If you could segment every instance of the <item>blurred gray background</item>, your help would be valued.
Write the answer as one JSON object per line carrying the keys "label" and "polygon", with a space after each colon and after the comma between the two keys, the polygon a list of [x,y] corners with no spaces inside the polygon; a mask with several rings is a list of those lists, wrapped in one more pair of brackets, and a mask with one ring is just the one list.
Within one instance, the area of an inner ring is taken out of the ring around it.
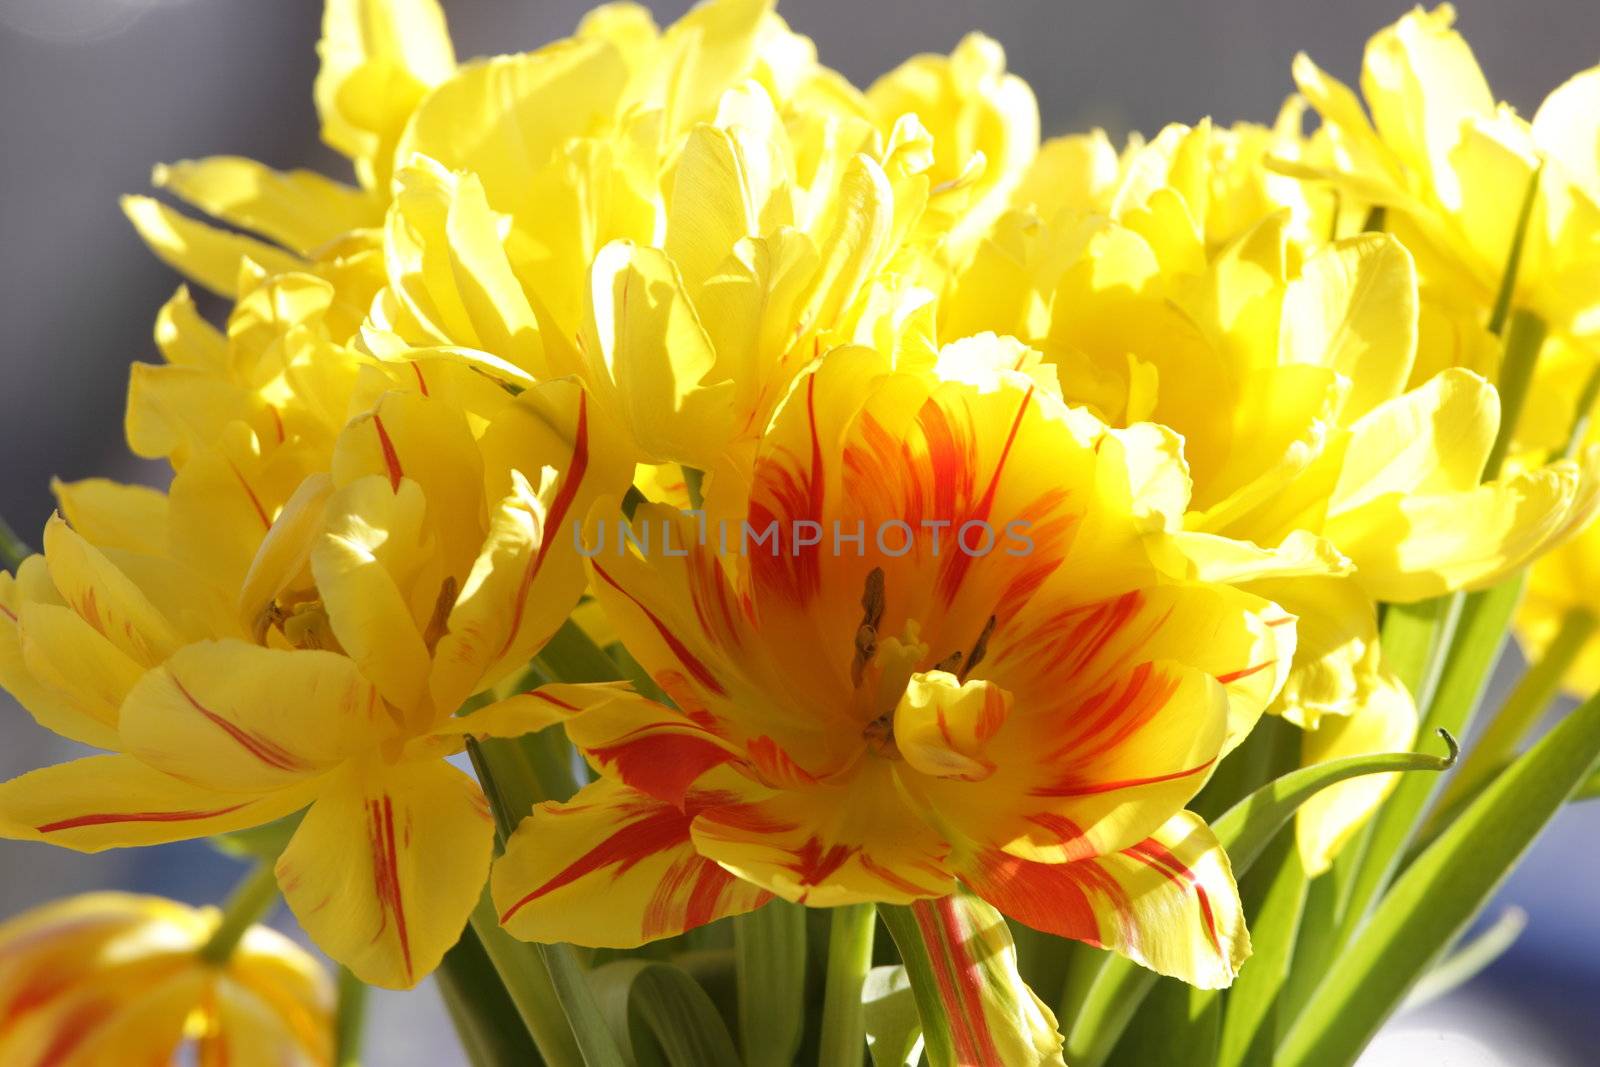
{"label": "blurred gray background", "polygon": [[[178,280],[144,251],[116,205],[118,195],[145,190],[154,163],[221,153],[244,154],[278,167],[311,166],[348,176],[320,143],[310,96],[321,7],[319,0],[0,0],[0,512],[31,540],[49,513],[48,479],[99,474],[160,483],[167,472],[127,456],[120,422],[129,361],[154,359],[152,317]],[[1290,86],[1289,59],[1301,49],[1346,81],[1356,78],[1364,39],[1411,6],[1398,0],[1180,2],[1055,0],[794,0],[779,7],[794,27],[816,40],[822,58],[861,86],[911,53],[948,50],[972,28],[996,37],[1037,94],[1047,135],[1103,125],[1115,135],[1198,118],[1270,120]],[[1533,914],[1517,946],[1486,974],[1444,1002],[1397,1020],[1370,1055],[1369,1062],[1532,1067],[1600,1063],[1600,899],[1600,802],[1564,812],[1501,893]],[[1600,60],[1600,7],[1592,0],[1459,0],[1460,21],[1499,95],[1527,114],[1565,77]],[[157,891],[196,902],[219,899],[239,871],[201,844],[86,857],[42,846],[0,842],[0,917],[63,893],[105,886]],[[443,0],[460,57],[530,48],[570,31],[589,4],[580,0]],[[376,1067],[444,1067],[461,1062],[432,989],[379,998],[368,1062]],[[68,750],[0,694],[0,778],[65,757]],[[651,3],[660,21],[676,17],[687,3]]]}

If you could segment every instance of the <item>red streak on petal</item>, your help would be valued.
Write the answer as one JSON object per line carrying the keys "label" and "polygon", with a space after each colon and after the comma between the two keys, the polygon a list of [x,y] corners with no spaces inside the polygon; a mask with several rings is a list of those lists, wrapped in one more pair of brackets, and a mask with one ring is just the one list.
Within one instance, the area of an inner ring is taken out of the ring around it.
{"label": "red streak on petal", "polygon": [[231,813],[247,806],[250,802],[245,802],[224,808],[209,810],[190,810],[155,812],[100,813],[87,814],[36,826],[37,832],[46,833],[91,826],[136,822],[177,822],[212,818]]}
{"label": "red streak on petal", "polygon": [[613,833],[544,883],[527,894],[502,913],[500,922],[506,923],[526,906],[546,895],[607,867],[616,866],[618,878],[638,863],[652,856],[687,844],[692,817],[668,805],[662,805]]}
{"label": "red streak on petal", "polygon": [[422,370],[419,363],[412,361],[411,366],[417,379],[422,396],[427,397],[430,395],[428,386]]}
{"label": "red streak on petal", "polygon": [[587,427],[587,393],[580,392],[574,447],[569,465],[547,516],[540,542],[523,573],[513,602],[511,619],[504,642],[493,658],[497,661],[508,652],[520,631],[530,591],[552,546],[557,539],[586,473],[589,460],[589,445]]}
{"label": "red streak on petal", "polygon": [[402,890],[398,873],[392,801],[386,792],[380,801],[372,800],[367,801],[369,833],[373,854],[375,890],[381,905],[387,914],[393,917],[403,963],[408,981],[414,978]]}
{"label": "red streak on petal", "polygon": [[1107,782],[1073,785],[1065,783],[1035,789],[1031,791],[1033,796],[1062,797],[1079,797],[1103,794],[1120,790],[1173,781],[1203,772],[1216,763],[1213,758],[1195,767],[1160,775]]}
{"label": "red streak on petal", "polygon": [[201,704],[174,674],[168,673],[174,684],[191,707],[227,734],[251,755],[263,763],[273,768],[293,772],[310,770],[311,766],[293,753],[269,739],[236,724]]}
{"label": "red streak on petal", "polygon": [[957,1063],[964,1065],[987,1065],[1004,1063],[982,1010],[982,977],[979,965],[968,950],[963,936],[964,931],[951,896],[932,901],[918,901],[911,907],[930,952],[940,999],[946,1006]]}
{"label": "red streak on petal", "polygon": [[404,471],[392,440],[388,434],[380,415],[375,412],[372,419],[379,441],[391,486],[392,492],[398,492]]}
{"label": "red streak on petal", "polygon": [[1276,660],[1270,660],[1236,671],[1216,676],[1216,680],[1220,683],[1226,685],[1258,673],[1275,665]]}
{"label": "red streak on petal", "polygon": [[702,685],[718,696],[726,696],[726,691],[711,672],[653,612],[605,571],[600,565],[591,561],[591,566],[602,579],[629,599],[644,613],[673,654]]}
{"label": "red streak on petal", "polygon": [[243,475],[231,460],[227,460],[228,465],[247,497],[264,528],[270,529],[272,524],[271,519],[258,497]]}
{"label": "red streak on petal", "polygon": [[1164,875],[1170,880],[1181,884],[1195,893],[1208,940],[1215,951],[1221,953],[1220,939],[1216,929],[1213,911],[1204,887],[1200,885],[1193,872],[1165,847],[1151,837],[1127,849],[1126,854],[1146,864]]}

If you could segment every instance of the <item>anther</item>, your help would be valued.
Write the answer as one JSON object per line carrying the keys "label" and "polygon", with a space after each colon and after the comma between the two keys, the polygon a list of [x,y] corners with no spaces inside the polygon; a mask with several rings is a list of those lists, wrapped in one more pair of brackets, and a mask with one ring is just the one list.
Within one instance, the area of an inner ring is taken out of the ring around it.
{"label": "anther", "polygon": [[861,603],[863,610],[863,618],[854,637],[855,654],[851,671],[853,685],[859,688],[864,682],[866,668],[876,654],[878,629],[882,622],[886,604],[884,570],[877,566],[866,577]]}
{"label": "anther", "polygon": [[964,682],[970,674],[985,657],[987,649],[987,644],[996,626],[997,616],[990,614],[971,651],[966,657],[957,675],[959,681]]}

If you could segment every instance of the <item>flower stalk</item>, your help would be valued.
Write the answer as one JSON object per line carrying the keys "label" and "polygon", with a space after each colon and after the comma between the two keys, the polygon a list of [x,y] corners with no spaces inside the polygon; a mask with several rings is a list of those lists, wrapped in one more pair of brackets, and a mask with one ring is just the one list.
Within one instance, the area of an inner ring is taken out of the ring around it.
{"label": "flower stalk", "polygon": [[867,973],[871,966],[877,917],[873,904],[855,904],[834,908],[831,913],[823,1012],[821,1025],[822,1047],[818,1062],[847,1066],[861,1063],[864,1049],[865,1021],[862,995]]}
{"label": "flower stalk", "polygon": [[225,965],[247,932],[268,913],[278,900],[278,887],[273,863],[261,862],[237,886],[223,907],[219,925],[198,953],[202,959],[216,966]]}

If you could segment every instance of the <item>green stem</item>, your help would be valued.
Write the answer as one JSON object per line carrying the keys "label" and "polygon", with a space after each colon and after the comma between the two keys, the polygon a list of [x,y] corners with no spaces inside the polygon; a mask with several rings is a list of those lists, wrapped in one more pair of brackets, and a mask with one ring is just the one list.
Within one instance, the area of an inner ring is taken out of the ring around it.
{"label": "green stem", "polygon": [[818,1062],[843,1067],[860,1067],[865,1049],[865,1026],[862,993],[872,957],[876,924],[876,907],[869,903],[837,907],[831,911],[820,1053]]}
{"label": "green stem", "polygon": [[218,966],[225,964],[247,932],[271,909],[278,899],[278,889],[273,862],[264,862],[259,864],[235,889],[223,907],[221,921],[211,936],[198,952],[201,959]]}
{"label": "green stem", "polygon": [[1438,802],[1438,812],[1448,811],[1465,795],[1476,788],[1481,780],[1506,764],[1559,692],[1562,679],[1600,626],[1600,620],[1586,608],[1572,608],[1562,619],[1555,637],[1540,658],[1521,678],[1472,750],[1454,774]]}
{"label": "green stem", "polygon": [[1489,331],[1497,336],[1502,333],[1512,304],[1527,232],[1541,177],[1542,163],[1534,171],[1524,191],[1511,243],[1488,324]]}
{"label": "green stem", "polygon": [[365,1018],[368,987],[347,968],[341,967],[338,974],[338,997],[337,1006],[335,1060],[336,1067],[359,1067]]}
{"label": "green stem", "polygon": [[570,617],[550,639],[534,659],[535,665],[552,678],[565,682],[587,683],[618,680],[623,676],[622,668]]}
{"label": "green stem", "polygon": [[1512,315],[1507,332],[1497,382],[1501,411],[1500,425],[1483,472],[1484,482],[1497,477],[1512,444],[1547,332],[1546,325],[1541,317],[1525,309],[1517,309]]}
{"label": "green stem", "polygon": [[513,938],[500,927],[491,899],[486,892],[471,915],[471,927],[545,1062],[554,1067],[583,1067],[584,1059],[558,998],[549,973],[536,951]]}
{"label": "green stem", "polygon": [[[580,1057],[574,1062],[590,1067],[624,1067],[625,1062],[594,1001],[585,973],[568,945],[527,944],[511,938],[500,928],[491,904],[485,916],[481,901],[470,925],[499,975],[505,990],[537,1042],[542,1032],[550,1047],[539,1041],[541,1051],[547,1053],[564,1046],[544,1020],[558,1010],[563,1016]],[[544,797],[539,783],[522,764],[502,758],[507,750],[491,741],[480,744],[470,740],[467,748],[496,822],[499,852],[516,829],[523,814]],[[538,980],[536,968],[545,971],[545,981]]]}
{"label": "green stem", "polygon": [[1600,396],[1600,362],[1597,362],[1586,380],[1575,405],[1573,421],[1567,438],[1556,458],[1569,458],[1575,455],[1587,435],[1591,419],[1592,410]]}
{"label": "green stem", "polygon": [[29,547],[0,516],[0,564],[15,573],[26,558],[32,554]]}
{"label": "green stem", "polygon": [[544,1061],[510,999],[499,976],[472,926],[467,925],[456,945],[446,954],[434,977],[468,1061],[474,1067],[535,1067]]}

